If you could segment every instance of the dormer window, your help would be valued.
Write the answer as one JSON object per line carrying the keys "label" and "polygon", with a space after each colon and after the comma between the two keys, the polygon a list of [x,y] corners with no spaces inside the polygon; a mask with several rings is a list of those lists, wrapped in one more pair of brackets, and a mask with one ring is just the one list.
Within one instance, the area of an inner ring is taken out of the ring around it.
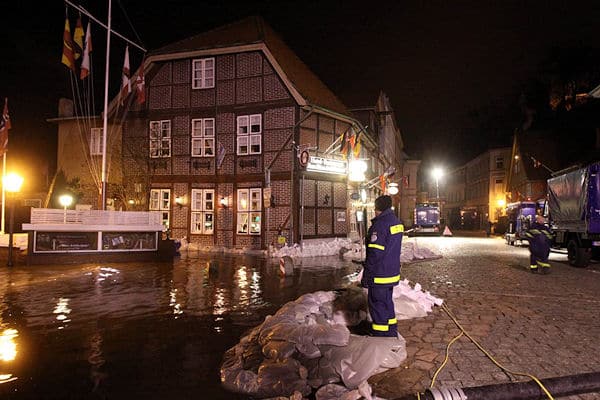
{"label": "dormer window", "polygon": [[192,61],[192,89],[198,89],[213,88],[215,85],[215,58],[207,58],[205,59],[196,59]]}

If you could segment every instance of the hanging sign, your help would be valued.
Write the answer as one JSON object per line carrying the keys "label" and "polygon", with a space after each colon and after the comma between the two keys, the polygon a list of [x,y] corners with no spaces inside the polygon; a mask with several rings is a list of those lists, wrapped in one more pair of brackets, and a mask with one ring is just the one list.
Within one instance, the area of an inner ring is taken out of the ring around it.
{"label": "hanging sign", "polygon": [[342,160],[330,159],[320,157],[310,156],[306,167],[307,171],[315,171],[334,174],[343,175],[347,175],[347,162]]}

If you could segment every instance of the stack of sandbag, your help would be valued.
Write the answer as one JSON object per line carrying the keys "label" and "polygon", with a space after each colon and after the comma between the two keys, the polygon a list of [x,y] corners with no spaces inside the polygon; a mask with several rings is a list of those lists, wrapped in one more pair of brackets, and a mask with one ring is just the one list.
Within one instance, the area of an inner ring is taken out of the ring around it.
{"label": "stack of sandbag", "polygon": [[[359,315],[366,316],[365,310],[347,309],[343,308],[365,307],[364,295],[359,288],[347,291],[335,292],[319,292],[303,295],[295,301],[288,303],[241,339],[240,343],[227,351],[220,371],[223,385],[229,390],[259,398],[282,396],[307,396],[315,389],[330,384],[342,382],[347,389],[355,389],[373,375],[385,369],[398,367],[406,357],[405,341],[401,338],[381,338],[352,335],[345,324],[338,322],[355,321]],[[345,301],[335,301],[344,297]]]}

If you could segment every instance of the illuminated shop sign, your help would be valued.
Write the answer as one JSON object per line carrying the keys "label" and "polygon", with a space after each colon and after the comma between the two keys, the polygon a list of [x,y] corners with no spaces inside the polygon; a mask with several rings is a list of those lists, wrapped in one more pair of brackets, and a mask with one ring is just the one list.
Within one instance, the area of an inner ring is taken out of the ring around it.
{"label": "illuminated shop sign", "polygon": [[346,175],[347,171],[347,162],[342,160],[328,159],[320,157],[310,156],[309,161],[306,168],[309,171],[315,171],[334,174]]}

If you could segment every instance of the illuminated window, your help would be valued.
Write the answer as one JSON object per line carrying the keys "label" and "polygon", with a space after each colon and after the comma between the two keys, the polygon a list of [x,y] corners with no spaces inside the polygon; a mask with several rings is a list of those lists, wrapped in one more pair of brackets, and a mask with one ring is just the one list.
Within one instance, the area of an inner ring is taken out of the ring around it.
{"label": "illuminated window", "polygon": [[191,233],[196,234],[213,234],[214,230],[214,189],[192,189],[191,214]]}
{"label": "illuminated window", "polygon": [[90,148],[90,155],[102,155],[103,141],[102,134],[103,128],[92,128],[90,134],[90,138],[89,142]]}
{"label": "illuminated window", "polygon": [[150,121],[150,158],[163,158],[171,156],[171,120],[163,120],[161,121]]}
{"label": "illuminated window", "polygon": [[198,89],[211,88],[215,86],[215,58],[207,58],[205,59],[197,59],[192,61],[192,89]]}
{"label": "illuminated window", "polygon": [[261,232],[262,215],[261,211],[262,207],[262,190],[259,188],[253,188],[249,189],[238,189],[237,194],[237,233],[242,234],[259,235]]}
{"label": "illuminated window", "polygon": [[237,116],[237,155],[259,154],[261,153],[262,133],[262,114],[256,114],[252,115]]}
{"label": "illuminated window", "polygon": [[149,211],[161,211],[161,218],[163,226],[167,229],[169,228],[170,204],[170,189],[152,189],[150,192],[150,198]]}
{"label": "illuminated window", "polygon": [[192,119],[192,157],[214,157],[215,149],[215,118],[207,118],[205,119]]}

